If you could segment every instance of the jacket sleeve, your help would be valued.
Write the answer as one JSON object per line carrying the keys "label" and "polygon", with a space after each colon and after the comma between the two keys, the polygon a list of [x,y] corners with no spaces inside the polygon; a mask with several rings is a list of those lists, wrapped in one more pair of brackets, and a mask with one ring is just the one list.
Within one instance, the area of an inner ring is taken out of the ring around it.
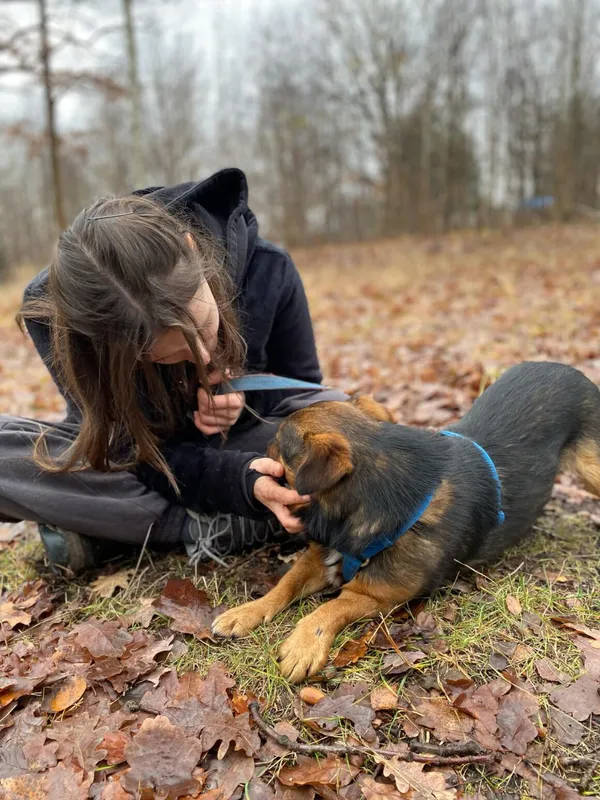
{"label": "jacket sleeve", "polygon": [[[319,364],[313,328],[306,295],[300,275],[290,256],[285,254],[285,280],[270,336],[266,347],[268,372],[278,375],[320,384],[323,377]],[[268,415],[284,398],[300,393],[296,390],[247,392],[247,401],[249,406],[262,416]]]}
{"label": "jacket sleeve", "polygon": [[260,474],[249,469],[249,463],[263,454],[230,450],[220,450],[209,447],[197,440],[185,439],[180,435],[166,441],[160,449],[176,480],[179,492],[175,491],[165,475],[146,463],[138,464],[137,474],[146,486],[157,491],[171,503],[182,505],[196,512],[209,513],[229,513],[261,520],[270,513],[267,508],[253,499],[253,487]]}

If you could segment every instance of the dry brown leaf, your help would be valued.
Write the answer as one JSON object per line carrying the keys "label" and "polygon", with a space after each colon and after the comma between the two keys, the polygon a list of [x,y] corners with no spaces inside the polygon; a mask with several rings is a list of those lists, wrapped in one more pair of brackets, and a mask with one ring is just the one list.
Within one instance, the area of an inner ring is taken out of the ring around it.
{"label": "dry brown leaf", "polygon": [[47,795],[47,800],[85,800],[88,798],[88,791],[93,779],[93,773],[88,774],[67,767],[61,763],[48,772]]}
{"label": "dry brown leaf", "polygon": [[528,744],[537,737],[538,731],[529,718],[530,706],[518,693],[512,692],[502,699],[496,720],[500,734],[499,738],[502,745],[507,749],[518,755],[526,754]]}
{"label": "dry brown leaf", "polygon": [[42,678],[24,678],[17,675],[5,678],[0,678],[0,708],[4,708],[21,697],[31,694],[39,683],[41,682]]}
{"label": "dry brown leaf", "polygon": [[585,674],[569,686],[556,688],[549,697],[561,710],[580,721],[584,721],[592,714],[600,714],[600,682],[591,675]]}
{"label": "dry brown leaf", "polygon": [[399,793],[393,783],[384,783],[376,781],[368,775],[362,777],[359,781],[365,800],[375,800],[378,798],[390,798],[390,800],[402,800],[406,797],[405,793]]}
{"label": "dry brown leaf", "polygon": [[252,779],[255,769],[254,759],[239,751],[230,750],[223,760],[214,759],[208,763],[205,786],[202,795],[202,800],[229,800],[239,786],[245,784]]}
{"label": "dry brown leaf", "polygon": [[275,792],[270,786],[263,782],[260,778],[254,777],[247,785],[245,788],[245,796],[244,800],[273,800],[275,796]]}
{"label": "dry brown leaf", "polygon": [[232,689],[230,702],[231,707],[236,715],[247,713],[249,712],[249,703],[254,702],[258,702],[258,698],[250,692],[246,694],[242,694],[235,688]]}
{"label": "dry brown leaf", "polygon": [[319,786],[329,786],[333,788],[339,788],[347,785],[358,774],[359,769],[336,757],[330,756],[325,759],[318,761],[306,758],[299,758],[296,767],[284,767],[278,774],[279,781],[286,786],[304,786],[309,785],[318,789]]}
{"label": "dry brown leaf", "polygon": [[155,615],[159,613],[153,605],[155,598],[143,597],[138,600],[138,607],[131,613],[121,618],[124,627],[140,626],[143,628],[147,628]]}
{"label": "dry brown leaf", "polygon": [[174,671],[167,674],[161,679],[157,688],[145,693],[141,701],[141,707],[146,711],[165,716],[174,724],[184,728],[188,735],[199,735],[209,722],[215,723],[218,719],[222,720],[223,716],[233,717],[228,701],[226,690],[233,687],[234,682],[227,674],[221,664],[215,662],[204,679],[197,672],[188,672],[178,679]]}
{"label": "dry brown leaf", "polygon": [[0,602],[0,625],[5,624],[11,629],[19,625],[23,625],[28,626],[31,622],[32,618],[30,614],[15,607],[14,603],[10,601]]}
{"label": "dry brown leaf", "polygon": [[383,670],[387,675],[398,675],[403,674],[413,668],[420,661],[427,657],[425,653],[420,650],[413,650],[409,651],[402,650],[388,654],[384,657]]}
{"label": "dry brown leaf", "polygon": [[221,743],[218,750],[217,756],[219,760],[223,759],[232,742],[235,750],[241,750],[251,757],[259,750],[261,743],[257,731],[251,729],[249,723],[249,714],[247,713],[233,717],[230,710],[229,713],[223,712],[219,714],[212,712],[207,720],[202,733],[201,739],[203,752],[209,751],[217,742]]}
{"label": "dry brown leaf", "polygon": [[147,677],[148,673],[152,672],[157,666],[155,660],[156,656],[170,651],[172,647],[173,635],[166,639],[151,641],[145,646],[134,651],[126,658],[122,658],[119,663],[121,668],[113,674],[107,677],[111,684],[118,693],[124,693],[128,685],[133,683],[143,676]]}
{"label": "dry brown leaf", "polygon": [[80,675],[74,675],[69,677],[61,684],[54,689],[44,700],[43,706],[44,710],[54,713],[59,713],[69,708],[77,703],[81,698],[85,692],[87,685],[86,679]]}
{"label": "dry brown leaf", "polygon": [[167,796],[173,800],[188,794],[193,794],[199,787],[198,781],[191,775],[202,754],[200,742],[195,738],[187,736],[184,730],[171,724],[168,719],[159,716],[153,719],[145,719],[139,731],[125,749],[126,759],[131,768],[123,777],[121,782],[124,789],[135,795],[142,790],[152,790],[159,795]]}
{"label": "dry brown leaf", "polygon": [[48,775],[25,774],[18,776],[8,777],[0,779],[0,800],[48,800],[48,793],[47,789]]}
{"label": "dry brown leaf", "polygon": [[274,800],[312,800],[315,796],[315,790],[310,786],[298,786],[284,787],[279,781],[275,781],[276,791]]}
{"label": "dry brown leaf", "polygon": [[582,652],[584,659],[584,663],[585,673],[595,678],[600,682],[600,648],[597,647],[598,642],[583,636],[576,636],[573,641],[576,646]]}
{"label": "dry brown leaf", "polygon": [[105,787],[100,797],[100,800],[134,800],[134,796],[125,791],[120,783],[119,776],[113,776]]}
{"label": "dry brown leaf", "polygon": [[72,630],[72,634],[79,645],[87,650],[93,658],[120,657],[124,654],[127,647],[134,642],[134,637],[122,627],[119,621],[97,620],[99,619],[91,618],[86,621],[75,626]]}
{"label": "dry brown leaf", "polygon": [[536,670],[542,679],[547,681],[559,683],[566,683],[571,680],[569,675],[560,671],[549,659],[545,658],[536,661],[535,664]]}
{"label": "dry brown leaf", "polygon": [[56,752],[58,759],[64,761],[66,766],[73,766],[85,771],[93,770],[99,762],[103,760],[106,754],[99,746],[108,729],[100,723],[100,717],[91,715],[86,711],[79,710],[77,714],[71,717],[54,721],[46,731],[48,738],[58,742],[59,746]]}
{"label": "dry brown leaf", "polygon": [[[289,749],[279,744],[272,738],[268,737],[260,749],[258,756],[261,761],[266,762],[289,753]],[[297,741],[299,737],[299,731],[290,723],[284,720],[277,723],[273,726],[273,730],[279,735],[286,736],[293,742]]]}
{"label": "dry brown leaf", "polygon": [[399,792],[406,795],[411,789],[415,791],[417,797],[423,797],[432,800],[451,800],[457,796],[456,789],[448,789],[443,773],[432,770],[424,773],[425,764],[421,763],[402,761],[396,758],[385,759],[377,757],[378,761],[383,764],[383,773],[385,777],[389,777],[393,779]]}
{"label": "dry brown leaf", "polygon": [[431,729],[436,737],[441,741],[460,741],[465,739],[472,730],[474,725],[473,718],[461,712],[459,708],[453,707],[445,697],[437,697],[433,696],[419,701],[416,707],[417,715],[414,719],[417,724]]}
{"label": "dry brown leaf", "polygon": [[568,617],[560,616],[552,616],[552,621],[563,628],[577,632],[596,641],[600,642],[600,629],[591,629],[586,625]]}
{"label": "dry brown leaf", "polygon": [[41,772],[57,764],[56,752],[58,749],[58,743],[54,742],[46,743],[47,735],[43,732],[29,737],[22,747],[24,757],[27,761],[30,770],[36,772]]}
{"label": "dry brown leaf", "polygon": [[171,619],[171,626],[174,630],[194,635],[198,639],[211,638],[211,624],[221,609],[213,609],[205,592],[196,588],[189,579],[170,579],[167,583],[161,596],[155,600],[153,604],[155,609]]}
{"label": "dry brown leaf", "polygon": [[517,616],[521,615],[522,611],[522,607],[520,602],[517,598],[510,594],[506,595],[506,605],[509,612],[514,615]]}
{"label": "dry brown leaf", "polygon": [[397,693],[387,686],[376,687],[371,693],[370,698],[371,707],[374,711],[387,710],[392,710],[398,708],[398,698]]}
{"label": "dry brown leaf", "polygon": [[133,569],[123,569],[110,575],[102,575],[95,579],[90,585],[91,594],[110,599],[118,588],[127,589],[134,571]]}
{"label": "dry brown leaf", "polygon": [[570,746],[579,744],[586,730],[583,725],[561,710],[552,706],[547,709],[550,721],[551,732],[554,738],[561,744]]}
{"label": "dry brown leaf", "polygon": [[308,710],[304,717],[304,721],[315,721],[321,730],[331,732],[338,727],[340,719],[346,719],[352,722],[358,736],[366,741],[374,741],[376,737],[372,724],[376,713],[367,705],[356,702],[355,697],[351,695],[327,695]]}
{"label": "dry brown leaf", "polygon": [[125,755],[125,749],[131,741],[131,736],[127,733],[123,731],[113,731],[105,734],[98,749],[106,751],[105,759],[109,764],[114,765],[121,764],[126,760]]}
{"label": "dry brown leaf", "polygon": [[368,647],[368,643],[373,633],[369,631],[357,639],[346,642],[337,654],[333,660],[333,665],[337,667],[342,667],[355,663],[366,654]]}

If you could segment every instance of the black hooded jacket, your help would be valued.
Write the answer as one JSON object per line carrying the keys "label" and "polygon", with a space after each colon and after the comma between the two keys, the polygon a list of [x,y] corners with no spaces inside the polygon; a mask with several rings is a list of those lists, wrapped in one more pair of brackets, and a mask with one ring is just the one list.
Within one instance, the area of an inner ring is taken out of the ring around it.
{"label": "black hooded jacket", "polygon": [[[224,169],[202,182],[192,182],[171,187],[153,187],[136,192],[169,206],[170,213],[182,214],[219,239],[227,252],[228,264],[238,291],[237,306],[247,347],[246,372],[269,372],[313,382],[322,381],[307,301],[301,279],[289,255],[284,251],[259,236],[256,218],[247,205],[248,191],[245,175],[239,169]],[[265,513],[264,507],[252,500],[252,489],[258,474],[247,472],[251,459],[264,454],[215,449],[194,427],[186,417],[177,432],[163,442],[162,451],[178,483],[181,494],[177,496],[164,476],[147,464],[139,464],[139,475],[146,485],[157,490],[171,501],[199,511],[220,511],[256,517]],[[27,321],[27,328],[36,347],[62,393],[62,389],[51,366],[51,348],[49,327],[41,322]],[[247,404],[262,416],[267,416],[288,392],[247,392]],[[48,272],[44,268],[25,289],[24,300],[42,297],[47,291]],[[76,422],[80,416],[78,410],[67,397],[67,420]],[[253,419],[245,412],[234,428],[251,424]]]}

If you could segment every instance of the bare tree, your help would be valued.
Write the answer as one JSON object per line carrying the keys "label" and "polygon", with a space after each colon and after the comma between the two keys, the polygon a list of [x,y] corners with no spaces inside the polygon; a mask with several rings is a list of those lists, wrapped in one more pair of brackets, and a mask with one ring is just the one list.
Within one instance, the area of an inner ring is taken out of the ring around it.
{"label": "bare tree", "polygon": [[131,161],[130,178],[134,185],[142,185],[143,179],[141,122],[142,94],[138,73],[138,57],[133,15],[133,0],[122,0],[126,45],[128,80],[128,88],[131,106],[131,142],[130,155]]}

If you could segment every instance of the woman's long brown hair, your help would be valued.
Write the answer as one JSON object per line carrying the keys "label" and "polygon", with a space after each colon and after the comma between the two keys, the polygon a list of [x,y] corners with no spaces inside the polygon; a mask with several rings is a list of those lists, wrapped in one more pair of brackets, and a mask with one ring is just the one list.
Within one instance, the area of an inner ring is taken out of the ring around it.
{"label": "woman's long brown hair", "polygon": [[[198,347],[204,335],[188,305],[205,281],[210,287],[219,307],[220,322],[217,352],[211,353],[213,368],[237,373],[243,368],[245,349],[233,305],[234,288],[220,246],[155,203],[142,197],[101,199],[81,212],[59,239],[55,256],[49,267],[47,296],[24,304],[17,318],[21,324],[29,318],[51,326],[52,361],[62,387],[81,412],[81,424],[77,438],[66,452],[51,458],[42,433],[34,449],[35,462],[46,471],[63,472],[90,467],[97,470],[127,469],[144,460],[175,481],[159,449],[159,437],[174,431],[188,410],[190,393],[198,381],[208,390],[207,372]],[[185,363],[159,367],[147,357],[157,336],[172,327],[181,330],[193,354],[197,373],[190,381]]]}

